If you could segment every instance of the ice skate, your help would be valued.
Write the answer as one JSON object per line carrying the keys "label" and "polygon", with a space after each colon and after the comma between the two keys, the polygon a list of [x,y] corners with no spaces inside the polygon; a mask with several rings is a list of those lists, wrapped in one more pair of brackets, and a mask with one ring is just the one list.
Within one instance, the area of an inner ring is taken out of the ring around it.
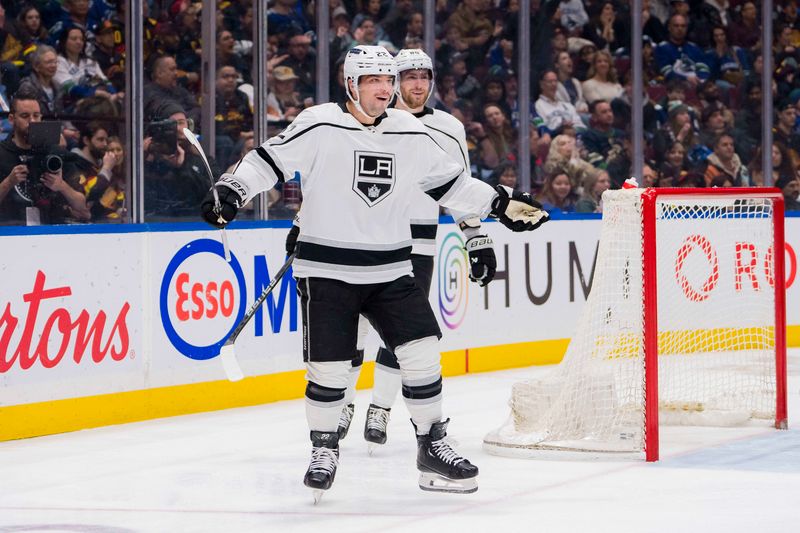
{"label": "ice skate", "polygon": [[420,472],[419,485],[422,490],[439,492],[462,493],[472,493],[477,491],[478,487],[477,482],[478,468],[457,453],[446,439],[446,429],[450,419],[433,424],[428,435],[417,435],[418,449],[417,466]]}
{"label": "ice skate", "polygon": [[339,440],[344,439],[348,433],[350,425],[352,421],[354,414],[354,404],[351,403],[343,407],[340,417],[337,430]]}
{"label": "ice skate", "polygon": [[364,437],[368,444],[368,452],[371,456],[377,446],[385,444],[387,437],[387,427],[390,416],[390,408],[384,409],[374,404],[370,404],[367,413],[364,432]]}
{"label": "ice skate", "polygon": [[332,486],[335,476],[339,457],[338,436],[337,432],[325,432],[311,431],[312,448],[311,461],[304,478],[304,484],[312,489],[315,505],[321,500],[323,494]]}

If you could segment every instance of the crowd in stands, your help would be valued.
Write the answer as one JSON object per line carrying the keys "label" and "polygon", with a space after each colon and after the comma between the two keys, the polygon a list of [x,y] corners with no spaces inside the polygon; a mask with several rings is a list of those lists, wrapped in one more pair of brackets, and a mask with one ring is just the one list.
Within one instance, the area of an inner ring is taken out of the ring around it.
{"label": "crowd in stands", "polygon": [[[610,0],[531,0],[531,46],[530,53],[531,117],[519,116],[518,28],[520,0],[436,0],[435,93],[428,104],[454,114],[466,126],[472,175],[487,182],[518,186],[519,122],[530,120],[531,190],[550,210],[600,212],[602,191],[620,187],[631,171],[631,16],[629,2]],[[797,0],[775,0],[773,43],[762,46],[760,2],[741,0],[643,0],[644,111],[646,168],[639,181],[646,186],[758,186],[766,183],[761,161],[761,82],[764,50],[773,58],[774,136],[772,182],[786,191],[787,207],[796,210],[800,161],[800,19]],[[0,219],[25,224],[25,206],[40,205],[43,221],[108,221],[125,219],[124,135],[124,40],[125,2],[109,0],[0,0],[0,107],[8,111],[0,151]],[[193,218],[208,184],[201,163],[179,129],[185,126],[200,134],[201,16],[204,5],[216,6],[215,141],[212,165],[216,174],[231,167],[253,144],[253,0],[194,2],[187,0],[149,0],[144,2],[145,219]],[[273,135],[316,101],[317,36],[313,2],[302,0],[269,0],[267,113]],[[345,100],[342,67],[345,53],[357,44],[380,44],[391,51],[423,47],[423,3],[419,0],[330,0],[330,100]],[[63,168],[59,179],[85,198],[82,206],[60,185],[41,196],[24,189],[19,153],[29,150],[26,126],[42,118],[62,121]],[[299,202],[297,190],[277,190],[269,195],[270,216],[290,216]]]}

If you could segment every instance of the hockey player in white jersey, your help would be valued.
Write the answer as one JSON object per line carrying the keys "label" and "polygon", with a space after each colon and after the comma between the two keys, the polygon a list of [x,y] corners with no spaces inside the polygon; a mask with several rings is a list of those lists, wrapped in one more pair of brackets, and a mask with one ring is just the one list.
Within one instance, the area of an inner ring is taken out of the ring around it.
{"label": "hockey player in white jersey", "polygon": [[[395,57],[399,82],[396,87],[395,107],[409,112],[423,122],[432,138],[469,172],[470,167],[464,127],[455,117],[443,111],[432,109],[426,105],[435,88],[433,61],[424,51],[417,49],[403,49]],[[388,348],[381,346],[376,357],[372,400],[367,410],[364,432],[371,453],[375,446],[384,444],[387,439],[387,427],[392,406],[401,387],[400,367],[396,357]],[[410,208],[412,244],[411,259],[414,279],[427,295],[430,290],[434,264],[439,213],[439,204],[420,190]],[[470,279],[483,286],[493,280],[496,270],[496,261],[491,238],[480,232],[480,219],[476,214],[454,213],[454,217],[466,238],[465,248],[469,255]],[[364,356],[363,347],[368,328],[368,321],[362,316],[359,323],[359,339],[348,388],[345,394],[345,406],[340,417],[338,432],[341,440],[347,435],[354,408],[355,386]],[[293,251],[287,244],[287,253]],[[292,232],[299,230],[295,225]]]}
{"label": "hockey player in white jersey", "polygon": [[294,264],[303,317],[303,355],[307,370],[306,411],[312,445],[311,461],[303,483],[314,490],[315,501],[332,485],[339,460],[337,428],[356,340],[359,313],[367,316],[399,360],[406,400],[418,441],[417,461],[422,489],[464,492],[476,491],[478,469],[455,451],[445,438],[448,421],[443,418],[438,340],[441,334],[427,299],[411,277],[409,212],[415,191],[420,188],[440,204],[461,211],[494,216],[513,231],[533,230],[548,218],[529,195],[493,188],[472,178],[435,143],[422,124],[407,112],[387,108],[394,91],[396,72],[395,62],[383,47],[357,46],[349,51],[343,68],[349,101],[344,104],[322,104],[304,110],[289,127],[241,159],[234,172],[220,177],[215,186],[219,199],[218,208],[210,191],[200,207],[205,220],[216,227],[225,227],[247,201],[298,173],[302,176],[303,214]]}

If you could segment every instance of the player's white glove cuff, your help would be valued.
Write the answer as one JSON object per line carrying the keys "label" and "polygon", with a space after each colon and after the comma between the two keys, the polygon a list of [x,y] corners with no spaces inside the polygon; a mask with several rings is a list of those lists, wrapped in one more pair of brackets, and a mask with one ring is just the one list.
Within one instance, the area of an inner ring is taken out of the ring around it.
{"label": "player's white glove cuff", "polygon": [[241,199],[241,203],[240,207],[246,204],[250,198],[250,189],[233,174],[225,173],[219,178],[215,184],[218,187],[224,186],[229,188],[236,192]]}

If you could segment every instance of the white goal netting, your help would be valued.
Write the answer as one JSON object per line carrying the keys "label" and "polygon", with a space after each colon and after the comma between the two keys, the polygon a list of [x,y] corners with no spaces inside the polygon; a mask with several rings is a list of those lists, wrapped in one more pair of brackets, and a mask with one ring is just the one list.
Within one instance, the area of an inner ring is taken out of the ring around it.
{"label": "white goal netting", "polygon": [[[741,424],[755,418],[774,419],[776,407],[776,376],[773,207],[771,198],[738,198],[722,195],[666,194],[651,200],[642,189],[608,191],[603,197],[604,213],[596,267],[591,291],[563,361],[543,378],[514,384],[510,400],[511,414],[505,425],[487,435],[483,444],[492,453],[519,455],[522,450],[563,450],[609,452],[640,452],[657,442],[648,442],[645,427],[646,387],[658,387],[659,424],[722,425]],[[646,372],[644,352],[646,322],[658,320],[658,378]],[[657,309],[644,306],[643,274],[653,268],[657,273]],[[643,224],[644,200],[655,201],[655,236]],[[643,240],[656,239],[656,258],[644,257]]]}

